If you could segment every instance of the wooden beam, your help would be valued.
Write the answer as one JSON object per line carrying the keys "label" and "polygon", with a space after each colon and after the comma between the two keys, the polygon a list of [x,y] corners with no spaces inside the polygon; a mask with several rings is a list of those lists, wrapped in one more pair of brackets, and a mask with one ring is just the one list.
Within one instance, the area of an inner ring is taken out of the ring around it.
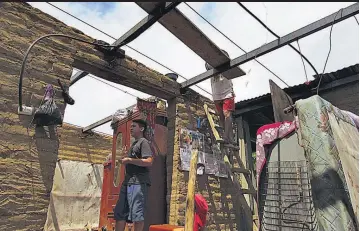
{"label": "wooden beam", "polygon": [[[183,14],[177,9],[174,9],[168,13],[157,21],[162,25],[182,42],[209,64],[213,67],[216,67],[231,61],[221,50],[217,45],[213,42],[194,24]],[[226,78],[230,79],[242,76],[246,74],[240,67],[236,66],[229,69],[222,73]],[[156,6],[157,2],[136,2],[136,4],[149,14]]]}
{"label": "wooden beam", "polygon": [[[192,149],[191,154],[190,164],[189,177],[188,185],[187,198],[186,204],[185,219],[185,230],[188,231],[193,231],[194,223],[195,203],[194,199],[195,195],[195,188],[197,171],[198,153],[198,147],[196,147]],[[193,144],[194,145],[195,141]]]}
{"label": "wooden beam", "polygon": [[[250,175],[246,176],[249,177],[251,179],[252,187],[249,187],[256,189],[257,185],[256,184],[256,179],[254,173],[254,169],[252,153],[251,140],[250,130],[249,125],[246,119],[243,118],[243,124],[245,139],[245,145],[246,157],[246,161],[247,163],[245,167],[249,170],[250,170]],[[250,203],[250,207],[255,215],[259,214],[258,213],[258,208],[256,200],[256,194],[255,197],[252,197]]]}
{"label": "wooden beam", "polygon": [[293,105],[293,102],[290,96],[289,96],[274,82],[270,79],[269,81],[272,101],[275,122],[292,121],[294,120],[294,116],[291,114],[286,114],[284,113],[284,109],[289,106]]}
{"label": "wooden beam", "polygon": [[169,99],[180,95],[180,85],[176,82],[136,61],[126,57],[122,59],[118,58],[111,62],[111,66],[106,60],[110,57],[106,57],[100,52],[98,52],[98,56],[92,55],[88,55],[85,53],[78,51],[74,57],[74,61],[73,66],[84,71],[95,75],[106,80],[126,86],[163,99]]}
{"label": "wooden beam", "polygon": [[[118,39],[111,45],[116,46],[118,46],[117,47],[113,49],[118,49],[120,46],[125,45],[132,41],[149,28],[160,18],[171,10],[175,8],[181,2],[166,2],[163,4],[159,3],[155,6],[159,7],[158,11],[155,7],[152,12],[156,11],[156,13],[154,14],[148,15],[139,22],[122,36]],[[78,81],[89,74],[90,73],[88,73],[81,70],[80,71],[75,74],[75,75],[71,77],[70,82],[70,86],[71,86]]]}

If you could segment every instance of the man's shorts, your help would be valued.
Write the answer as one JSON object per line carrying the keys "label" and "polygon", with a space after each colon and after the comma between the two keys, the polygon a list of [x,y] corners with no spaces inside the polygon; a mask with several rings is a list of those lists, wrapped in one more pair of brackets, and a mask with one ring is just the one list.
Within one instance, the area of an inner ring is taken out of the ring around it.
{"label": "man's shorts", "polygon": [[230,97],[232,98],[228,98],[223,100],[219,100],[215,101],[216,110],[219,112],[226,111],[234,111],[235,109],[234,97]]}
{"label": "man's shorts", "polygon": [[114,219],[117,221],[125,221],[130,222],[128,221],[135,222],[144,221],[146,205],[148,193],[148,184],[136,184],[134,185],[122,185],[120,191],[119,198],[116,205],[114,209]]}

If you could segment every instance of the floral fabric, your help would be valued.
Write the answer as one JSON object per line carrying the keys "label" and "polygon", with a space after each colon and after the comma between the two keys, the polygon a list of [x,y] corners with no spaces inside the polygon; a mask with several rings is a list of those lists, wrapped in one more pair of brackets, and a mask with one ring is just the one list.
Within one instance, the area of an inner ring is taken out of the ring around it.
{"label": "floral fabric", "polygon": [[342,153],[339,153],[338,144],[334,137],[334,125],[328,120],[331,113],[337,115],[336,117],[349,124],[356,126],[350,118],[328,102],[316,95],[306,99],[297,101],[295,105],[298,113],[299,127],[302,142],[305,152],[305,157],[309,165],[309,172],[316,217],[317,217],[317,230],[324,231],[351,231],[356,230],[356,219],[352,207],[346,180],[341,159]]}

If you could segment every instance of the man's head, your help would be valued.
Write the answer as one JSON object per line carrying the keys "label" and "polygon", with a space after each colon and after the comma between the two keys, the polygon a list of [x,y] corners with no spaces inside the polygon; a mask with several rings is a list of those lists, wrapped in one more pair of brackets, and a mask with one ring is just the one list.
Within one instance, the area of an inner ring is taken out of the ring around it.
{"label": "man's head", "polygon": [[147,128],[147,122],[144,120],[138,119],[136,119],[132,121],[131,129],[130,130],[131,136],[132,136],[136,139],[143,137],[145,132]]}

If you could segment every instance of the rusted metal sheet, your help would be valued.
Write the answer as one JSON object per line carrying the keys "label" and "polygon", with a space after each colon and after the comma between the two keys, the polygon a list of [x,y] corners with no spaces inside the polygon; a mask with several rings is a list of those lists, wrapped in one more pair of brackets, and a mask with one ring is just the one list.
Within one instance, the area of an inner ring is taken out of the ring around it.
{"label": "rusted metal sheet", "polygon": [[[225,55],[218,46],[214,43],[195,25],[183,14],[179,10],[175,8],[157,21],[162,25],[169,31],[204,60],[208,63],[213,67],[219,66],[230,61],[230,59]],[[222,73],[225,77],[230,79],[241,76],[246,75],[244,71],[238,67],[235,67]],[[154,10],[158,3],[159,2],[137,2],[136,4],[149,14]]]}
{"label": "rusted metal sheet", "polygon": [[274,82],[270,79],[269,81],[271,94],[272,103],[275,122],[292,121],[294,120],[294,116],[291,114],[285,114],[284,111],[285,108],[290,106],[293,105],[293,102],[290,96],[289,96]]}

